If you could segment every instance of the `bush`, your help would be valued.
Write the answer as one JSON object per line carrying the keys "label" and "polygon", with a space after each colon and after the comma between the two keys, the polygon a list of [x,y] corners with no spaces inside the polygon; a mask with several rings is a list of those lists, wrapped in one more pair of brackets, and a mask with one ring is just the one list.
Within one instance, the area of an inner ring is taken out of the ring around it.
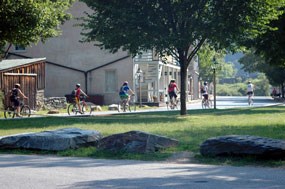
{"label": "bush", "polygon": [[240,85],[243,83],[239,83],[235,84],[218,84],[217,87],[217,95],[220,96],[241,96],[245,95],[244,90],[241,88],[244,87]]}

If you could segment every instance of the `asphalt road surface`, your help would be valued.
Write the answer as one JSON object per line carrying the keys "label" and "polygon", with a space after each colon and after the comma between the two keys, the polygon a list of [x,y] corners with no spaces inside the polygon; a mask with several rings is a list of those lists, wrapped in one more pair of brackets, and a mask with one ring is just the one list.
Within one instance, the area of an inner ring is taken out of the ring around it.
{"label": "asphalt road surface", "polygon": [[0,177],[1,189],[65,189],[69,188],[82,189],[96,188],[97,189],[157,189],[161,188],[172,189],[285,189],[285,168],[238,167],[189,164],[182,164],[167,162],[150,162],[119,160],[103,160],[99,159],[60,157],[25,155],[2,155],[0,157]]}

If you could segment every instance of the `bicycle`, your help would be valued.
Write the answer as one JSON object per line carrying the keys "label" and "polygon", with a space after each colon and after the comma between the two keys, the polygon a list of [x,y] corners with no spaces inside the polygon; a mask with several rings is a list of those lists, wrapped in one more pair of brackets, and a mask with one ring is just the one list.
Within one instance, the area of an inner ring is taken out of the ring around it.
{"label": "bicycle", "polygon": [[174,96],[171,100],[170,98],[170,101],[167,101],[166,104],[168,110],[171,109],[175,109],[179,110],[181,106],[180,101],[180,99],[179,94],[176,99],[175,101],[174,98],[175,100]]}
{"label": "bicycle", "polygon": [[253,105],[253,97],[252,96],[254,95],[251,94],[249,95],[248,96],[248,105],[251,106]]}
{"label": "bicycle", "polygon": [[212,108],[212,100],[208,99],[210,98],[206,99],[203,97],[201,104],[202,104],[202,109],[211,108]]}
{"label": "bicycle", "polygon": [[[23,100],[20,103],[20,115],[23,117],[30,117],[31,113],[31,110],[29,106],[27,104],[26,106]],[[4,116],[6,119],[9,118],[14,118],[17,114],[15,106],[14,105],[12,106],[8,106],[4,111]]]}
{"label": "bicycle", "polygon": [[73,115],[71,114],[77,115],[77,113],[79,113],[86,114],[84,113],[90,114],[92,113],[92,109],[91,105],[86,103],[85,98],[87,97],[83,96],[85,97],[81,97],[80,100],[81,112],[79,109],[77,104],[76,103],[74,98],[73,102],[68,106],[67,111],[68,115]]}
{"label": "bicycle", "polygon": [[118,109],[118,112],[122,112],[120,111],[126,112],[128,110],[129,112],[136,111],[136,105],[134,95],[132,95],[130,101],[129,99],[129,103],[127,103],[128,99],[122,99],[119,101],[117,109]]}

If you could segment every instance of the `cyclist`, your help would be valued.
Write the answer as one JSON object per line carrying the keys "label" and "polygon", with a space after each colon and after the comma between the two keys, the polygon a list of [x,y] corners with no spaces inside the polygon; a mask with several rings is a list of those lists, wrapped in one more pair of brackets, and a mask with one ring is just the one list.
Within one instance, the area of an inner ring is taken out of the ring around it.
{"label": "cyclist", "polygon": [[130,97],[128,93],[129,93],[130,90],[132,96],[133,94],[134,96],[134,93],[130,88],[128,85],[128,81],[124,81],[121,87],[120,88],[119,95],[121,100],[127,100],[126,105],[130,104],[129,103]]}
{"label": "cyclist", "polygon": [[[177,99],[177,92],[179,92],[179,89],[174,79],[172,79],[169,84],[168,87],[168,93],[170,100],[171,103],[173,103],[171,104],[175,106],[176,105],[175,103]],[[173,97],[175,98],[175,102],[173,101]]]}
{"label": "cyclist", "polygon": [[17,83],[13,86],[15,87],[11,90],[10,101],[14,103],[14,107],[16,111],[16,115],[17,117],[21,117],[20,112],[20,108],[21,106],[20,107],[21,104],[19,100],[20,98],[20,96],[26,99],[29,98],[25,96],[23,92],[22,92],[20,88],[21,88],[19,83]]}
{"label": "cyclist", "polygon": [[207,102],[208,98],[208,95],[209,97],[208,92],[208,82],[206,81],[205,80],[204,85],[201,90],[202,95],[205,101],[206,100]]}
{"label": "cyclist", "polygon": [[81,84],[77,83],[75,89],[75,101],[78,107],[79,111],[79,113],[83,114],[80,103],[80,96],[82,95],[86,97],[88,97],[88,95],[81,90],[80,85]]}
{"label": "cyclist", "polygon": [[248,102],[250,99],[254,94],[253,90],[254,92],[254,85],[250,82],[252,81],[248,81],[247,88],[247,90]]}

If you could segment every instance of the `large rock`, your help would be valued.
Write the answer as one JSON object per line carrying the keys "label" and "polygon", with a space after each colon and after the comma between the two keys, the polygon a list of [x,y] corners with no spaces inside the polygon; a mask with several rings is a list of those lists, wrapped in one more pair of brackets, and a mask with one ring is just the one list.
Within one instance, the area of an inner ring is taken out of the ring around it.
{"label": "large rock", "polygon": [[249,156],[253,156],[261,158],[285,158],[285,140],[279,140],[275,139],[244,135],[230,135],[228,136],[224,136],[213,138],[208,139],[201,144],[200,149],[200,153],[205,156],[219,156],[228,155],[245,156],[243,155]]}
{"label": "large rock", "polygon": [[42,150],[59,151],[69,149],[75,149],[81,147],[91,146],[95,146],[102,137],[100,133],[96,131],[87,130],[83,130],[76,128],[67,128],[63,129],[49,131],[45,131],[37,133],[31,133],[15,135],[10,136],[0,137],[0,149],[31,149]]}
{"label": "large rock", "polygon": [[113,152],[118,152],[139,153],[146,153],[158,151],[158,150],[177,145],[178,141],[174,139],[169,138],[162,136],[155,135],[143,132],[137,131],[130,131],[130,132],[112,135],[111,135],[100,140],[98,145],[98,149],[103,150],[105,150]]}

